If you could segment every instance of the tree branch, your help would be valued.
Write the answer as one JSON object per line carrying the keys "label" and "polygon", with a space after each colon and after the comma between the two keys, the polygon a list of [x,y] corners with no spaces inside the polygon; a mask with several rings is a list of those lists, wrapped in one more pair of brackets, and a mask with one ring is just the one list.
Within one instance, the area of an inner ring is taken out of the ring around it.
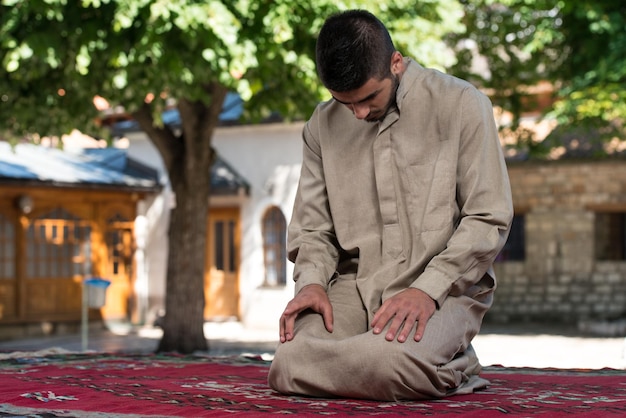
{"label": "tree branch", "polygon": [[[212,137],[215,129],[219,123],[219,116],[222,110],[225,97],[228,89],[219,83],[212,83],[203,88],[207,91],[209,98],[209,104],[199,100],[193,101],[183,98],[179,100],[178,107],[180,114],[186,155],[187,169],[194,171],[199,167],[211,163],[214,156],[214,152],[211,146]],[[198,167],[194,166],[198,163]]]}
{"label": "tree branch", "polygon": [[151,110],[149,104],[145,104],[132,114],[133,118],[137,121],[141,128],[148,136],[159,152],[163,160],[167,172],[171,174],[173,163],[177,155],[181,153],[181,141],[167,125],[161,128],[155,126]]}

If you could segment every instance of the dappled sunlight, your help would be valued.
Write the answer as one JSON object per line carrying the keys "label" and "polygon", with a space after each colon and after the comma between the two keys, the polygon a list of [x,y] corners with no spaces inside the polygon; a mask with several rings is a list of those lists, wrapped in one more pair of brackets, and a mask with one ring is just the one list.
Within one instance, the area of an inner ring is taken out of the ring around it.
{"label": "dappled sunlight", "polygon": [[622,140],[617,137],[615,137],[611,139],[611,140],[604,144],[604,149],[607,154],[612,154],[621,153],[625,151],[626,151],[626,141]]}
{"label": "dappled sunlight", "polygon": [[[525,138],[535,144],[539,144],[545,140],[548,136],[557,126],[557,121],[553,119],[542,118],[540,114],[530,114],[524,117],[519,120],[519,126],[515,129],[511,129],[514,119],[514,115],[510,112],[498,106],[494,106],[494,116],[499,133],[500,141],[507,159],[519,159],[527,157],[527,150],[519,147],[521,138]],[[557,159],[566,152],[564,147],[558,147],[550,151],[548,159]]]}

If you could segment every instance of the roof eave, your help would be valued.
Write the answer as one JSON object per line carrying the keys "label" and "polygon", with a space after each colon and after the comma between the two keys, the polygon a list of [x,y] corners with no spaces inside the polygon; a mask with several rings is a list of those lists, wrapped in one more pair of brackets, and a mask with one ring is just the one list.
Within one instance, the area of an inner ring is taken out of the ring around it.
{"label": "roof eave", "polygon": [[64,182],[40,180],[36,179],[19,179],[3,177],[0,177],[0,186],[7,185],[21,187],[44,187],[68,189],[79,189],[116,191],[130,193],[138,192],[147,193],[158,193],[163,189],[163,185],[159,184],[149,185],[124,185],[116,184],[94,183],[87,183],[83,182],[79,183]]}

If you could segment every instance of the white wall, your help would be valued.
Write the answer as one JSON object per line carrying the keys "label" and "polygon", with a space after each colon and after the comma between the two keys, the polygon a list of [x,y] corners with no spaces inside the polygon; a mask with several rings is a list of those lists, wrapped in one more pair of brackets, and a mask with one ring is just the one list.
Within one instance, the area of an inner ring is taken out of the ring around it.
{"label": "white wall", "polygon": [[[246,328],[278,329],[278,317],[293,295],[292,264],[287,263],[287,286],[282,288],[264,288],[263,243],[261,229],[263,215],[270,206],[278,206],[289,223],[300,170],[301,156],[301,135],[303,123],[289,124],[269,124],[218,128],[213,139],[213,146],[224,161],[233,167],[251,185],[249,198],[242,200],[242,231],[240,277],[240,303],[241,319]],[[147,280],[137,280],[141,283],[147,282],[148,289],[136,289],[149,295],[143,315],[147,323],[152,322],[164,304],[165,281],[167,252],[167,229],[169,222],[169,209],[173,198],[168,184],[161,195],[143,202],[139,205],[138,216],[145,216],[145,248],[143,255]],[[166,181],[166,176],[160,156],[148,138],[142,132],[129,135],[128,155],[133,158],[157,169]],[[211,198],[211,205],[220,205],[219,198]]]}
{"label": "white wall", "polygon": [[214,145],[219,155],[250,183],[250,198],[246,205],[242,207],[242,236],[240,276],[241,306],[242,321],[246,327],[278,329],[278,319],[286,304],[293,297],[292,264],[287,263],[287,286],[283,288],[263,288],[264,275],[263,246],[261,227],[263,214],[270,206],[276,206],[281,209],[288,223],[291,218],[292,208],[299,176],[302,150],[301,141],[302,123],[294,124],[274,124],[224,128],[219,129],[214,138]]}

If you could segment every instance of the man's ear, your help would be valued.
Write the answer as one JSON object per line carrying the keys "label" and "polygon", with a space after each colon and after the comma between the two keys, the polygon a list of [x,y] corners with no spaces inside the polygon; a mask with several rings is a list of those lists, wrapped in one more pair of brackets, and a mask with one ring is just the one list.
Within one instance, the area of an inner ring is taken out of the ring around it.
{"label": "man's ear", "polygon": [[398,75],[398,74],[402,73],[404,66],[404,60],[402,55],[399,51],[395,51],[392,55],[391,60],[391,73],[394,75]]}

